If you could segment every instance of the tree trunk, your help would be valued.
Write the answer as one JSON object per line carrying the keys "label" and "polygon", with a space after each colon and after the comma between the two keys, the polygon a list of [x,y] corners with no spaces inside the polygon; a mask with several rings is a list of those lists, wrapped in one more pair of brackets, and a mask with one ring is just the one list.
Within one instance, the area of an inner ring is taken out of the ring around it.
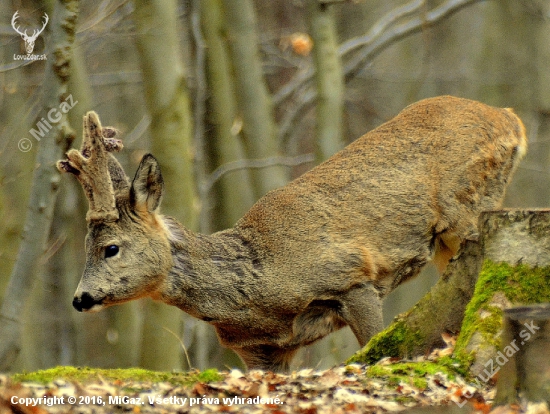
{"label": "tree trunk", "polygon": [[[28,207],[23,236],[15,264],[5,294],[0,314],[0,370],[9,370],[19,353],[21,345],[21,320],[23,308],[30,294],[40,259],[44,252],[50,229],[60,176],[55,166],[56,161],[62,157],[68,140],[73,140],[74,136],[67,123],[66,114],[62,114],[61,121],[52,125],[52,133],[42,139],[39,146]],[[79,5],[77,0],[55,1],[52,23],[51,46],[48,50],[48,56],[44,84],[44,115],[51,109],[58,109],[60,102],[64,101],[69,77],[70,57],[70,50],[73,44]]]}
{"label": "tree trunk", "polygon": [[333,11],[330,5],[321,3],[317,0],[308,0],[308,11],[310,31],[313,41],[313,54],[315,65],[315,76],[318,99],[316,108],[317,110],[316,123],[317,163],[322,162],[337,152],[343,147],[342,132],[342,122],[344,98],[344,84],[340,59],[338,51],[338,43]]}
{"label": "tree trunk", "polygon": [[[135,0],[135,22],[138,34],[136,41],[141,63],[147,105],[151,118],[152,151],[161,164],[165,187],[162,209],[165,214],[176,217],[189,228],[196,230],[197,224],[196,193],[193,168],[192,125],[189,99],[183,67],[180,56],[177,32],[177,5],[175,0],[167,1],[155,0],[151,1]],[[162,370],[177,369],[181,367],[181,351],[179,339],[181,328],[182,312],[178,309],[147,300],[142,346],[142,365],[147,368]]]}
{"label": "tree trunk", "polygon": [[482,213],[480,220],[480,239],[484,256],[484,263],[478,278],[473,298],[466,309],[461,331],[455,347],[455,355],[472,361],[470,368],[471,373],[485,383],[496,374],[490,365],[497,355],[501,341],[503,311],[513,306],[546,302],[550,302],[550,210],[504,210]]}
{"label": "tree trunk", "polygon": [[[276,134],[276,127],[273,114],[272,104],[263,75],[262,64],[259,54],[256,18],[252,0],[223,0],[223,9],[226,22],[228,43],[236,85],[237,95],[243,123],[242,127],[246,140],[247,154],[250,158],[261,159],[279,155],[279,147]],[[257,170],[253,175],[258,198],[268,191],[286,184],[289,179],[284,167],[275,165]]]}
{"label": "tree trunk", "polygon": [[[103,313],[83,314],[78,312],[70,306],[72,297],[82,275],[85,262],[85,249],[84,242],[86,234],[86,223],[84,219],[88,206],[88,202],[78,181],[65,178],[63,183],[66,187],[66,194],[63,198],[62,209],[62,218],[65,228],[65,238],[64,255],[68,258],[65,262],[65,278],[63,288],[67,294],[61,300],[69,307],[67,316],[71,317],[74,328],[71,337],[75,353],[72,357],[70,363],[85,366],[102,366],[106,367],[125,366],[137,366],[139,359],[135,357],[139,344],[135,337],[131,338],[125,337],[121,331],[118,336],[124,345],[112,347],[113,330],[111,320],[117,316],[123,318],[127,326],[136,326],[137,312],[129,312],[119,308],[128,306],[132,309],[136,309],[135,304],[126,304],[119,307],[108,308]],[[83,47],[75,47],[73,51],[69,88],[81,111],[69,111],[69,119],[76,132],[76,136],[81,137],[83,130],[83,114],[89,109],[95,108],[94,95],[94,89],[89,78],[88,68],[86,64],[86,53]],[[81,145],[78,137],[78,143],[77,148]]]}
{"label": "tree trunk", "polygon": [[[222,35],[225,31],[222,6],[220,0],[203,0],[201,10],[201,19],[206,44],[208,89],[211,93],[211,121],[215,127],[215,139],[214,143],[217,163],[219,165],[246,158],[239,122],[237,102],[237,94],[231,72],[231,63]],[[221,191],[221,208],[223,215],[216,223],[218,227],[225,228],[233,226],[253,204],[255,199],[249,170],[243,169],[231,172],[220,179],[219,187]]]}
{"label": "tree trunk", "polygon": [[500,352],[497,358],[501,358],[503,364],[500,370],[497,386],[497,394],[495,400],[495,405],[513,404],[519,402],[519,396],[531,402],[538,402],[545,401],[550,407],[550,360],[549,356],[550,344],[550,303],[508,309],[504,311],[504,328]]}
{"label": "tree trunk", "polygon": [[165,183],[165,191],[161,211],[178,219],[190,229],[197,230],[196,188],[194,179],[193,164],[192,117],[190,109],[190,101],[179,50],[177,19],[177,5],[175,1],[153,1],[135,0],[136,9],[134,14],[137,33],[136,45],[138,49],[143,76],[146,104],[151,117],[152,152],[160,162]]}
{"label": "tree trunk", "polygon": [[63,278],[67,273],[66,265],[67,261],[67,225],[68,221],[62,208],[69,182],[62,182],[60,186],[59,195],[54,210],[54,216],[51,228],[46,258],[41,260],[43,264],[38,273],[38,281],[35,285],[30,300],[30,307],[25,314],[25,327],[22,338],[22,355],[25,361],[24,365],[27,370],[43,369],[58,365],[67,365],[71,363],[73,354],[75,349],[74,344],[70,339],[70,333],[74,332],[71,317],[74,310],[69,299],[73,293],[65,290],[66,286],[63,282]]}
{"label": "tree trunk", "polygon": [[[2,140],[0,154],[2,158],[0,165],[0,233],[0,260],[2,264],[0,268],[0,304],[2,303],[2,299],[14,265],[23,228],[25,212],[20,206],[26,206],[29,194],[30,182],[27,178],[31,175],[35,165],[36,145],[31,148],[18,148],[19,140],[28,133],[28,123],[24,121],[28,116],[22,117],[20,108],[26,108],[28,96],[18,87],[18,93],[13,93],[9,98],[9,104],[0,105],[0,116],[2,120],[4,132],[14,140]],[[13,55],[21,53],[22,41],[14,41],[3,44],[0,53],[2,62],[7,62],[13,59]],[[21,70],[11,70],[9,75],[4,72],[2,82],[6,90],[10,85],[21,85],[25,80],[25,72]],[[0,21],[7,22],[12,18],[14,11],[9,7],[1,7],[0,12]]]}

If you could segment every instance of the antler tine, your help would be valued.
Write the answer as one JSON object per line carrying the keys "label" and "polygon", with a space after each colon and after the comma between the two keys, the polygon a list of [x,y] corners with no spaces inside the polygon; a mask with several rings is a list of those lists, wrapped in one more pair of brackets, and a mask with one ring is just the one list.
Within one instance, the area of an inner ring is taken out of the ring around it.
{"label": "antler tine", "polygon": [[108,127],[102,128],[98,115],[91,110],[84,116],[83,141],[80,151],[72,149],[67,152],[67,160],[58,161],[57,166],[60,171],[74,174],[81,184],[89,201],[89,210],[87,214],[87,221],[94,221],[98,220],[107,221],[113,221],[118,219],[119,215],[116,205],[116,193],[128,189],[128,180],[121,166],[110,152],[120,151],[123,147],[122,142],[115,138],[116,132],[113,128]]}

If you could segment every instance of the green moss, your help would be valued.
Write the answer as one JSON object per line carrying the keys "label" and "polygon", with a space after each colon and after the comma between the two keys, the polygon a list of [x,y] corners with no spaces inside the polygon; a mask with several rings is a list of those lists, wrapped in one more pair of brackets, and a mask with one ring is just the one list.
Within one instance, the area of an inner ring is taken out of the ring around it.
{"label": "green moss", "polygon": [[225,378],[217,371],[219,370],[216,369],[208,369],[206,370],[198,373],[197,378],[200,382],[207,383],[221,381]]}
{"label": "green moss", "polygon": [[385,357],[396,357],[409,354],[412,349],[422,343],[423,337],[420,332],[411,332],[402,320],[398,320],[390,325],[388,328],[374,336],[370,340],[363,350],[357,353],[350,358],[347,363],[357,363],[373,364]]}
{"label": "green moss", "polygon": [[[482,334],[488,342],[498,346],[495,339],[496,335],[501,328],[503,312],[499,307],[490,304],[496,293],[500,292],[514,305],[545,302],[550,301],[550,267],[531,267],[524,264],[512,265],[505,263],[495,263],[489,260],[485,260],[477,281],[473,297],[466,308],[460,336],[457,341],[456,348],[457,353],[464,355],[466,347],[475,332]],[[479,315],[483,313],[483,318]]]}
{"label": "green moss", "polygon": [[167,382],[178,384],[190,385],[199,382],[212,382],[220,380],[224,378],[214,369],[206,370],[202,372],[196,371],[176,373],[152,371],[139,368],[117,369],[100,369],[84,367],[59,366],[57,367],[38,371],[15,374],[11,377],[14,382],[36,382],[45,384],[57,379],[62,379],[70,381],[85,382],[97,381],[101,378],[108,380],[115,380],[126,381],[130,380],[138,382]]}
{"label": "green moss", "polygon": [[402,362],[386,365],[375,365],[368,367],[366,373],[368,377],[380,378],[388,381],[389,384],[396,386],[403,383],[409,384],[420,389],[426,389],[428,382],[426,377],[438,373],[444,374],[451,379],[455,378],[456,374],[456,370],[446,365],[445,363],[427,361],[425,362]]}
{"label": "green moss", "polygon": [[417,404],[417,400],[413,397],[405,396],[398,396],[400,397],[395,397],[393,401],[402,405],[412,404],[415,405]]}
{"label": "green moss", "polygon": [[460,357],[454,355],[452,356],[445,356],[440,358],[437,362],[440,365],[446,368],[449,372],[453,372],[465,378],[469,377],[470,373],[468,369],[472,362],[473,358],[471,355],[464,355]]}

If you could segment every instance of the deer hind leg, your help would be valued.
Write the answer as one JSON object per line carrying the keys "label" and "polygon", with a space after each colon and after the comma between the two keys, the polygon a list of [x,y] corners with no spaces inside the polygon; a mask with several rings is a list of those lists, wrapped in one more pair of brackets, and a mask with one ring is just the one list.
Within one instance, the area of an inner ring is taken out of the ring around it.
{"label": "deer hind leg", "polygon": [[342,317],[350,327],[357,339],[361,347],[365,346],[369,339],[374,335],[383,329],[382,302],[380,295],[373,285],[369,284],[355,286],[339,298],[342,305],[340,312]]}
{"label": "deer hind leg", "polygon": [[254,345],[236,349],[234,350],[241,358],[246,365],[248,369],[259,369],[276,372],[284,372],[289,370],[290,363],[298,348],[297,347],[287,348],[283,348],[272,345]]}

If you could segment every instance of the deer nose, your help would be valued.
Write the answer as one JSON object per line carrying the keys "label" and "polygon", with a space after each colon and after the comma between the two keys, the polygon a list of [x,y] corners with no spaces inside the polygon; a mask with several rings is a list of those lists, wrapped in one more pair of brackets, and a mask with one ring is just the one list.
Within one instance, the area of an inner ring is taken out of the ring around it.
{"label": "deer nose", "polygon": [[75,296],[72,303],[74,308],[78,311],[80,312],[88,310],[93,307],[93,306],[101,303],[101,301],[98,301],[93,298],[88,292],[84,292],[80,296]]}

